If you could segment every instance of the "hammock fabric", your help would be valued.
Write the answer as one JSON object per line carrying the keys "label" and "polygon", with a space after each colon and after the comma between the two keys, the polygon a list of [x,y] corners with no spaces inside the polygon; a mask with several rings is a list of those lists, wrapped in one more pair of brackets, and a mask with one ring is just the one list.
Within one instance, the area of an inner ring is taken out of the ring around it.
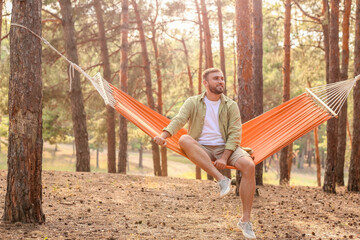
{"label": "hammock fabric", "polygon": [[[260,163],[268,157],[285,147],[332,117],[329,113],[319,106],[313,100],[308,94],[305,93],[243,124],[242,142],[241,146],[249,147],[254,150],[253,157],[256,164]],[[116,101],[114,108],[122,115],[138,127],[152,138],[160,134],[163,128],[169,124],[170,120],[144,105],[110,84],[112,95]],[[181,129],[177,134],[167,139],[167,147],[174,151],[186,157],[184,153],[180,148],[178,144],[179,139],[182,135],[187,133],[187,129]],[[235,169],[231,165],[226,168]]]}

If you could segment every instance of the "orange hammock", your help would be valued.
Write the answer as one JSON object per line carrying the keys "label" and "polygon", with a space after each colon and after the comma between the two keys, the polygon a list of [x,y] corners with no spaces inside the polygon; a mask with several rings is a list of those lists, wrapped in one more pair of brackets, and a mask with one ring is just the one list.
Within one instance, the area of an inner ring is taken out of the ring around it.
{"label": "orange hammock", "polygon": [[[241,145],[254,149],[253,157],[256,164],[260,163],[268,157],[280,150],[332,117],[328,112],[316,104],[308,94],[305,93],[243,124],[242,142]],[[109,85],[115,101],[114,108],[127,119],[138,127],[152,138],[160,134],[163,128],[169,124],[170,120],[144,105],[110,84]],[[180,136],[187,133],[187,129],[182,129],[176,134],[168,139],[167,147],[176,152],[186,157],[185,153],[179,148],[178,141]],[[234,169],[231,165],[226,167]]]}

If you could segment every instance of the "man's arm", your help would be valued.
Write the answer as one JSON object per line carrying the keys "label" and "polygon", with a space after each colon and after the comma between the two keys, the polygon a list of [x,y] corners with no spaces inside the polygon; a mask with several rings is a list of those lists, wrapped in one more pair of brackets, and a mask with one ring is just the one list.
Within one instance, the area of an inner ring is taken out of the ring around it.
{"label": "man's arm", "polygon": [[155,137],[154,140],[155,143],[163,147],[166,146],[167,143],[166,138],[170,137],[172,135],[168,132],[166,131],[163,131],[161,135]]}
{"label": "man's arm", "polygon": [[229,107],[228,114],[229,117],[228,122],[228,130],[227,135],[225,141],[226,141],[225,148],[226,149],[234,151],[238,145],[239,147],[241,142],[242,126],[240,112],[236,103],[235,102]]}

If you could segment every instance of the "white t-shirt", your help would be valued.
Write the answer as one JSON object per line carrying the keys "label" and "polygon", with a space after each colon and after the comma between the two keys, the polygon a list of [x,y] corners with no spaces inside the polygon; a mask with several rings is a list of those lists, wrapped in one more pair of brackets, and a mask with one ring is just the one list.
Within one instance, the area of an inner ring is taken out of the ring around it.
{"label": "white t-shirt", "polygon": [[205,95],[204,101],[206,105],[206,114],[203,127],[202,132],[198,140],[198,142],[202,145],[207,145],[214,146],[225,145],[225,141],[222,137],[219,126],[219,107],[221,102],[220,98],[218,101],[210,101]]}

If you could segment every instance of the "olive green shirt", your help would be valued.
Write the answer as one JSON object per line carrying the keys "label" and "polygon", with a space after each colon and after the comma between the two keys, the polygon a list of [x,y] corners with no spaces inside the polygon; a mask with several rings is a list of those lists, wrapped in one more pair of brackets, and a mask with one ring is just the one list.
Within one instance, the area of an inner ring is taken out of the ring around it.
{"label": "olive green shirt", "polygon": [[[189,124],[188,134],[196,140],[199,138],[202,132],[206,113],[206,105],[204,101],[206,91],[200,95],[194,96],[187,99],[180,109],[178,114],[175,116],[167,127],[163,129],[168,132],[172,135],[176,134],[188,121]],[[225,142],[225,149],[234,151],[238,145],[240,147],[242,129],[242,125],[241,121],[240,114],[237,103],[223,94],[221,94],[221,102],[219,108],[219,126],[221,134]]]}

